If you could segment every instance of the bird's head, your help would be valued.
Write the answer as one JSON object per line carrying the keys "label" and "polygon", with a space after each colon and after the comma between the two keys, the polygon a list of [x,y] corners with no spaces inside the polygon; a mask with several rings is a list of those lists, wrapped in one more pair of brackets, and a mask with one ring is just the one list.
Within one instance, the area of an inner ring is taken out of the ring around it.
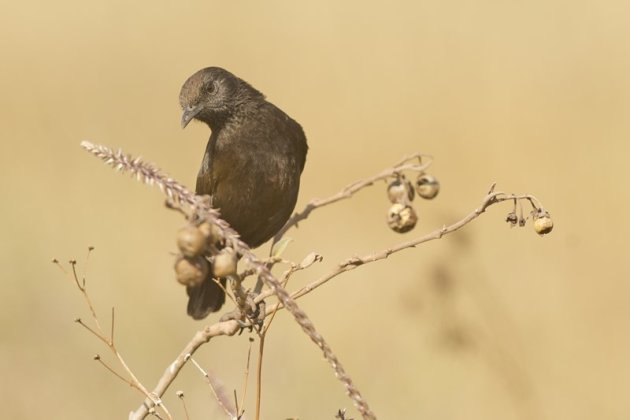
{"label": "bird's head", "polygon": [[181,122],[182,128],[186,127],[191,120],[195,119],[205,122],[211,127],[224,121],[237,111],[243,105],[257,99],[264,98],[262,94],[245,82],[231,73],[219,67],[209,67],[198,71],[187,79],[180,91],[180,104],[183,110]]}

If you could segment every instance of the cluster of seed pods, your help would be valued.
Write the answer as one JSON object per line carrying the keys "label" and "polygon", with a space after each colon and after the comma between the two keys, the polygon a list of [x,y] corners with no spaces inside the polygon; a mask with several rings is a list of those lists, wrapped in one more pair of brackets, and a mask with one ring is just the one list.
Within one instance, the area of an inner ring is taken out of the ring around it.
{"label": "cluster of seed pods", "polygon": [[392,204],[387,215],[387,225],[394,231],[400,233],[408,232],[414,228],[418,220],[418,216],[412,205],[412,202],[416,194],[424,199],[434,199],[438,194],[440,189],[440,185],[437,179],[433,176],[422,172],[413,183],[405,178],[405,176],[401,174],[388,185],[387,192],[388,197]]}
{"label": "cluster of seed pods", "polygon": [[[536,233],[542,236],[550,233],[553,229],[553,221],[548,211],[542,208],[534,208],[531,213],[531,217],[533,218],[533,226]],[[506,222],[512,227],[517,226],[522,227],[526,225],[527,218],[524,217],[521,209],[521,216],[517,215],[516,207],[517,207],[515,202],[515,209],[509,213],[506,218]]]}
{"label": "cluster of seed pods", "polygon": [[177,257],[174,268],[178,282],[186,286],[196,286],[200,284],[209,276],[216,278],[226,277],[235,273],[237,268],[237,254],[231,247],[224,247],[221,241],[221,237],[216,230],[217,228],[209,223],[205,222],[198,225],[190,223],[179,230],[177,236],[177,243],[180,253]]}

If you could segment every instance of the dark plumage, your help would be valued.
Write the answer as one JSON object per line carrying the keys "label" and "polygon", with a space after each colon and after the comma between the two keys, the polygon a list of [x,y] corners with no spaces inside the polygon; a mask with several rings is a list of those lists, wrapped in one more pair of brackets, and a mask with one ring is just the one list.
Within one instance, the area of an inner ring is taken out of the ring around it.
{"label": "dark plumage", "polygon": [[[304,133],[300,125],[281,110],[265,100],[264,95],[242,80],[222,68],[210,67],[201,70],[191,76],[181,88],[180,103],[183,109],[182,128],[194,119],[204,122],[211,128],[211,134],[197,178],[196,194],[210,196],[213,207],[218,208],[223,218],[240,234],[243,241],[253,248],[263,244],[279,231],[293,212],[298,195],[300,176],[304,166],[308,147]],[[187,288],[189,297],[188,314],[196,319],[201,319],[220,308],[225,300],[224,293],[209,276],[200,286]]]}

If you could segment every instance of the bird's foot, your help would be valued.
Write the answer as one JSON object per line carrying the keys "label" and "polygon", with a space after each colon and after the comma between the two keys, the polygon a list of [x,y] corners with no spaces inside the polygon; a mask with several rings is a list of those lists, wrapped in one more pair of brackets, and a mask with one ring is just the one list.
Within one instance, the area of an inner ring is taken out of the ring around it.
{"label": "bird's foot", "polygon": [[261,330],[266,313],[265,308],[266,306],[264,301],[256,303],[254,299],[255,295],[249,292],[245,304],[242,309],[238,307],[231,311],[225,314],[220,318],[220,322],[235,320],[239,324],[240,328],[239,335],[242,334],[243,330],[248,328],[251,333],[255,328],[258,332]]}

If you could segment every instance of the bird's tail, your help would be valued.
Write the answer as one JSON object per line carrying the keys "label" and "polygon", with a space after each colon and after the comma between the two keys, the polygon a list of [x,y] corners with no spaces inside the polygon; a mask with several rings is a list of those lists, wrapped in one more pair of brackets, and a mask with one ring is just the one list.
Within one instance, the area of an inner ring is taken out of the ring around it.
{"label": "bird's tail", "polygon": [[210,313],[218,311],[225,302],[225,294],[224,289],[226,282],[225,278],[220,279],[221,286],[214,281],[211,272],[199,286],[187,286],[187,293],[189,297],[187,308],[187,314],[197,321],[204,318]]}

